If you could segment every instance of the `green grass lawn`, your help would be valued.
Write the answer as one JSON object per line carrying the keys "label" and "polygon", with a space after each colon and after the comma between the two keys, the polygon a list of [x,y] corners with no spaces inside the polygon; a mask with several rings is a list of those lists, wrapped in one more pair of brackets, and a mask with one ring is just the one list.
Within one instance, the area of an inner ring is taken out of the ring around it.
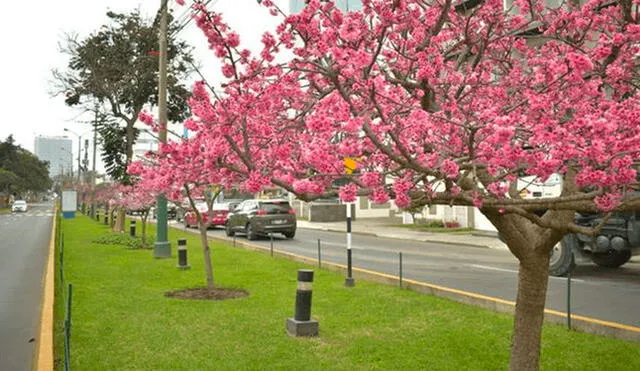
{"label": "green grass lawn", "polygon": [[[320,322],[320,336],[316,338],[293,338],[286,333],[284,321],[294,313],[297,268],[311,268],[302,264],[220,244],[212,244],[215,281],[218,286],[243,289],[249,291],[249,297],[224,301],[185,301],[164,297],[168,291],[205,285],[201,249],[197,248],[197,236],[170,229],[169,235],[175,256],[176,238],[188,238],[190,271],[176,269],[177,259],[154,259],[149,249],[132,250],[119,246],[92,243],[99,237],[110,233],[106,226],[81,215],[75,219],[62,220],[65,239],[65,282],[74,284],[71,368],[75,370],[408,370],[507,370],[512,317],[395,287],[359,281],[354,289],[343,287],[344,278],[336,273],[317,269],[314,285],[312,317]],[[549,325],[544,328],[541,369],[546,370],[640,370],[640,344],[569,331],[558,325]],[[59,291],[56,306],[58,323],[63,318]],[[58,358],[61,353],[61,336],[56,335]],[[153,235],[155,229],[151,225],[147,232]]]}

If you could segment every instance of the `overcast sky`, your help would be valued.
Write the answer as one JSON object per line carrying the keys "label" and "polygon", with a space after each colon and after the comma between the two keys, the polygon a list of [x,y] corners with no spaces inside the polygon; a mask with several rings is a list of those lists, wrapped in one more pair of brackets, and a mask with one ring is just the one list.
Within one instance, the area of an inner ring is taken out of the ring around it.
{"label": "overcast sky", "polygon": [[[66,33],[75,33],[84,38],[107,22],[106,10],[125,12],[138,8],[147,16],[153,17],[160,5],[160,0],[62,0],[54,1],[36,0],[31,2],[11,1],[4,2],[0,27],[0,40],[3,51],[0,61],[0,104],[1,110],[0,139],[5,140],[11,133],[19,145],[33,152],[34,140],[36,135],[59,136],[67,134],[62,130],[66,127],[78,134],[90,136],[91,126],[81,123],[91,117],[78,117],[78,112],[66,106],[62,97],[51,97],[51,69],[64,69],[68,61],[67,56],[59,52],[58,44]],[[222,12],[229,25],[239,33],[244,44],[253,50],[258,50],[262,33],[267,30],[273,30],[280,19],[269,15],[267,10],[257,4],[256,0],[212,0],[213,8]],[[221,76],[201,33],[191,22],[179,35],[195,47],[195,55],[202,65],[207,80],[215,83]],[[176,5],[174,0],[168,0],[176,18],[181,17],[187,8]],[[274,1],[286,11],[288,7],[288,0]],[[74,142],[74,156],[77,156],[77,137],[70,135]]]}

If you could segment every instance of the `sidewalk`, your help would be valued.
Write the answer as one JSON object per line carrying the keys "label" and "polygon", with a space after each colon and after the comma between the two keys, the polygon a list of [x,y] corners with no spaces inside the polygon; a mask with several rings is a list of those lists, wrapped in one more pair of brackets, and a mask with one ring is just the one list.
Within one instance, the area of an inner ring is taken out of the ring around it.
{"label": "sidewalk", "polygon": [[[352,233],[357,234],[363,234],[381,237],[399,239],[413,240],[425,242],[435,242],[445,244],[459,245],[506,250],[509,248],[496,237],[480,232],[471,232],[462,234],[452,233],[419,231],[401,227],[393,226],[394,221],[386,218],[363,218],[352,222]],[[297,223],[298,228],[311,229],[340,232],[346,232],[346,222],[311,222],[303,220],[298,220]]]}

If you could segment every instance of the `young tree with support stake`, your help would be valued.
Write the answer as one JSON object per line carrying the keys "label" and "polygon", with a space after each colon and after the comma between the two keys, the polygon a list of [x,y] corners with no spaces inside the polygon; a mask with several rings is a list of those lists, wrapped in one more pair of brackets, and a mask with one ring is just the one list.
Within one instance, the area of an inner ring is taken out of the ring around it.
{"label": "young tree with support stake", "polygon": [[[207,288],[211,290],[215,289],[211,253],[207,233],[212,220],[210,215],[204,216],[196,206],[195,199],[202,197],[207,201],[207,210],[212,210],[213,202],[224,188],[220,186],[213,187],[212,184],[223,184],[231,188],[230,184],[235,178],[233,173],[223,171],[219,172],[214,163],[209,162],[211,159],[201,155],[204,148],[215,143],[203,142],[204,136],[194,136],[190,138],[183,138],[177,141],[170,140],[165,144],[161,145],[158,153],[149,154],[151,162],[133,162],[128,169],[129,173],[139,178],[136,186],[144,189],[155,194],[165,194],[170,199],[180,203],[185,196],[196,216],[204,257]],[[143,113],[141,117],[142,121],[153,127],[157,126],[150,115]],[[191,129],[196,129],[196,122],[188,123],[185,125]],[[223,177],[226,172],[229,176]]]}
{"label": "young tree with support stake", "polygon": [[[638,209],[640,198],[624,191],[637,183],[633,163],[640,151],[640,100],[638,94],[637,52],[640,39],[640,22],[631,1],[590,1],[580,7],[569,4],[550,9],[541,1],[515,0],[520,13],[504,12],[502,0],[486,0],[472,7],[447,0],[433,4],[420,0],[363,0],[363,11],[344,14],[329,1],[311,0],[301,14],[287,16],[274,34],[263,34],[264,49],[257,58],[240,48],[240,40],[216,14],[194,4],[196,18],[216,55],[222,59],[225,94],[212,102],[202,83],[195,90],[191,106],[195,119],[208,128],[199,134],[224,144],[228,157],[210,164],[241,175],[249,188],[279,185],[307,200],[333,192],[349,203],[358,195],[368,195],[375,203],[393,199],[400,208],[415,203],[477,206],[496,228],[520,263],[510,365],[510,370],[538,370],[550,253],[567,233],[594,235],[601,226],[584,227],[574,222],[575,212],[608,213]],[[555,173],[563,177],[562,195],[551,199],[522,199],[517,185],[519,177],[532,176],[542,181]],[[335,190],[332,181],[342,177],[342,158],[359,158],[360,175],[351,177],[349,184]],[[289,50],[294,56],[284,64],[277,61],[280,50]],[[270,0],[261,1],[276,16],[280,11]]]}

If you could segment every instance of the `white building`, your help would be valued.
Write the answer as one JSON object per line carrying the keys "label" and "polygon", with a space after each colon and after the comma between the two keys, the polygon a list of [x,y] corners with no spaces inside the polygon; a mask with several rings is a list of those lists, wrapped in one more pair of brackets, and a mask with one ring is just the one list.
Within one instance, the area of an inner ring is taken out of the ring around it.
{"label": "white building", "polygon": [[[361,0],[335,0],[336,7],[344,11],[353,11],[362,10],[362,4]],[[289,9],[291,14],[299,13],[305,6],[306,0],[289,0]]]}
{"label": "white building", "polygon": [[57,137],[37,136],[34,141],[34,152],[39,160],[49,162],[49,176],[52,178],[63,175],[73,175],[73,161],[74,161],[72,149],[73,142],[70,138],[55,136]]}

